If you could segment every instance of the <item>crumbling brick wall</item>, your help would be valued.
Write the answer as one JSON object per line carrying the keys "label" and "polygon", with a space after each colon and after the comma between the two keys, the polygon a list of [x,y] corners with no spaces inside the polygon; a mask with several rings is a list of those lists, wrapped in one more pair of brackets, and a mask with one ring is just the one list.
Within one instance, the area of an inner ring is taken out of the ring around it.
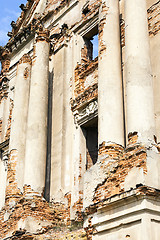
{"label": "crumbling brick wall", "polygon": [[[92,61],[89,61],[85,64],[78,64],[75,70],[75,97],[76,97],[86,90],[86,89],[90,87],[98,82],[98,58],[96,58]],[[88,85],[87,82],[88,77],[92,78],[92,83],[91,81]],[[91,86],[88,86],[89,85]]]}
{"label": "crumbling brick wall", "polygon": [[104,198],[108,198],[114,195],[119,194],[124,191],[124,184],[126,177],[128,174],[134,167],[138,168],[142,168],[144,174],[147,174],[147,169],[146,165],[147,157],[147,152],[145,147],[140,144],[137,143],[128,145],[126,149],[123,148],[123,147],[116,144],[107,144],[105,147],[105,144],[102,144],[99,151],[100,156],[105,154],[107,156],[104,160],[104,164],[108,159],[112,159],[115,161],[109,161],[106,166],[107,176],[103,183],[100,183],[95,190],[94,199],[93,198],[94,203],[96,203],[104,199]]}
{"label": "crumbling brick wall", "polygon": [[149,35],[152,36],[153,36],[159,33],[160,29],[160,1],[158,1],[158,2],[151,6],[148,10],[148,20],[149,26],[148,24],[149,30]]}
{"label": "crumbling brick wall", "polygon": [[[68,200],[68,206],[62,203],[53,203],[49,204],[41,195],[33,191],[30,186],[24,186],[23,192],[21,192],[17,185],[16,175],[17,157],[17,151],[13,149],[10,153],[8,164],[7,180],[7,184],[5,200],[5,205],[0,212],[0,238],[4,238],[7,234],[14,235],[20,229],[19,226],[20,222],[31,221],[37,222],[40,227],[35,234],[41,234],[46,233],[49,229],[53,229],[57,227],[70,226],[71,222],[70,221],[70,199],[67,195],[66,197]],[[22,235],[26,233],[28,229],[22,229]],[[27,234],[33,235],[32,232],[28,232]]]}
{"label": "crumbling brick wall", "polygon": [[8,140],[10,138],[11,128],[12,115],[14,104],[12,99],[10,99],[10,103],[9,116],[8,120],[6,133],[5,138],[5,140]]}
{"label": "crumbling brick wall", "polygon": [[[68,231],[72,227],[70,218],[71,200],[70,192],[63,197],[67,199],[68,205],[61,203],[47,203],[42,196],[32,190],[30,186],[25,186],[22,193],[17,186],[15,171],[17,162],[17,150],[11,150],[8,165],[7,185],[6,192],[5,205],[0,214],[0,239],[9,234],[15,239],[44,239],[48,236],[52,239],[92,239],[92,235],[94,230],[91,223],[91,218],[89,218],[89,227],[86,228],[87,238],[84,230],[76,230],[73,234]],[[143,174],[147,174],[146,160],[147,156],[146,148],[137,142],[137,134],[129,135],[129,145],[125,148],[117,144],[108,144],[102,143],[99,150],[99,157],[106,155],[101,164],[106,164],[106,170],[107,176],[104,181],[98,184],[94,191],[93,202],[96,205],[100,203],[107,198],[113,197],[115,195],[124,192],[124,182],[129,172],[135,167],[143,170]],[[88,57],[88,50],[85,45],[81,52],[82,62],[75,68],[75,99],[71,99],[71,107],[73,111],[93,100],[98,98],[98,58],[91,61]],[[65,37],[71,38],[69,31],[80,23],[84,25],[90,20],[98,14],[101,1],[90,1],[82,11],[82,15],[80,21],[72,25],[70,29],[63,35],[59,27],[52,30],[52,34],[54,33],[59,34],[59,38],[55,42],[55,49],[62,45]],[[149,32],[150,36],[156,35],[159,31],[160,27],[160,21],[159,17],[160,7],[160,1],[159,1],[148,9]],[[30,217],[39,222],[41,226],[37,233],[26,232],[28,230],[17,230],[19,221],[24,221]],[[39,2],[39,0],[29,2],[27,7],[32,9],[27,19],[23,22],[25,18],[24,10],[16,23],[17,27],[13,32],[14,36],[18,32],[22,24],[26,24],[30,20],[35,9]],[[103,3],[102,10],[104,15],[99,24],[99,56],[106,51],[106,47],[102,39],[104,26],[108,9]],[[83,189],[79,189],[79,199],[71,208],[76,211],[76,221],[83,222]],[[46,11],[54,10],[53,14],[55,14],[70,3],[66,0],[60,1],[56,0],[49,0]],[[9,139],[10,135],[13,101],[10,101],[10,112],[5,140]],[[125,23],[121,22],[121,42],[123,48],[125,44]],[[80,156],[79,169],[79,174],[78,178],[80,186],[82,177],[82,160]],[[9,60],[2,62],[2,73],[9,69]],[[1,99],[5,93],[1,90],[0,95]],[[0,121],[0,130],[2,127],[2,121]],[[41,20],[34,18],[38,22]],[[44,222],[48,223],[46,226]],[[88,209],[93,207],[89,206]]]}

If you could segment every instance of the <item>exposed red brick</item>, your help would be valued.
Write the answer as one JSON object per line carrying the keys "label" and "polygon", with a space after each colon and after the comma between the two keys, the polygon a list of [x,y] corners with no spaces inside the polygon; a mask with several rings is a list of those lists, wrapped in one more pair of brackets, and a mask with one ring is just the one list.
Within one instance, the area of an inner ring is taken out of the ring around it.
{"label": "exposed red brick", "polygon": [[[98,58],[96,58],[92,61],[89,61],[85,64],[78,64],[75,70],[75,92],[74,90],[75,95],[75,99],[71,99],[71,105],[72,111],[78,108],[85,103],[89,103],[91,101],[95,99],[97,99],[98,93]],[[88,87],[84,87],[87,86],[86,81],[88,76],[92,77],[93,80]]]}
{"label": "exposed red brick", "polygon": [[121,42],[121,47],[123,48],[125,45],[125,23],[123,19],[121,19],[120,26]]}
{"label": "exposed red brick", "polygon": [[148,9],[148,21],[149,35],[152,36],[153,36],[159,33],[160,29],[160,1],[156,1],[158,2],[154,4]]}
{"label": "exposed red brick", "polygon": [[94,228],[92,224],[92,219],[90,216],[88,219],[88,225],[85,229],[87,236],[87,240],[92,240],[93,232],[94,232]]}
{"label": "exposed red brick", "polygon": [[[147,175],[146,159],[147,161],[147,151],[145,147],[140,144],[134,144],[128,145],[128,146],[125,150],[122,146],[115,144],[106,144],[105,146],[104,142],[100,147],[99,151],[99,155],[104,155],[105,153],[106,158],[102,161],[106,162],[107,159],[113,159],[114,163],[110,160],[105,166],[107,174],[107,178],[103,181],[105,182],[99,184],[95,190],[94,199],[94,203],[98,203],[98,202],[103,200],[104,199],[120,193],[124,191],[123,184],[125,181],[126,177],[133,167],[142,168],[145,175],[146,173]],[[131,143],[134,141],[130,141]]]}
{"label": "exposed red brick", "polygon": [[10,138],[11,126],[12,115],[14,104],[13,105],[13,101],[14,100],[10,99],[10,109],[8,121],[6,135],[5,136],[5,140],[8,140]]}
{"label": "exposed red brick", "polygon": [[99,57],[101,57],[101,56],[106,50],[106,46],[103,40],[103,34],[104,26],[106,22],[106,18],[108,11],[108,9],[106,5],[105,4],[104,2],[102,5],[102,13],[100,14],[103,14],[103,18],[102,16],[99,23],[99,36],[98,34],[99,42]]}
{"label": "exposed red brick", "polygon": [[79,164],[79,174],[78,178],[79,192],[79,198],[74,204],[72,207],[72,208],[74,211],[75,213],[76,211],[75,221],[79,222],[83,222],[83,217],[82,213],[83,205],[83,190],[81,190],[82,186],[81,187],[82,173],[82,157],[80,153]]}

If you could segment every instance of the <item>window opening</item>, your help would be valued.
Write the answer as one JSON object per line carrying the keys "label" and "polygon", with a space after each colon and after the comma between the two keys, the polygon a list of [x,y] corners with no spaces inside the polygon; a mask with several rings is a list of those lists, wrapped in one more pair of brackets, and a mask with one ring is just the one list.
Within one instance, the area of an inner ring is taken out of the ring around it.
{"label": "window opening", "polygon": [[83,14],[86,16],[90,11],[87,5],[82,11],[82,15]]}
{"label": "window opening", "polygon": [[93,45],[93,51],[92,49],[93,53],[92,56],[93,54],[92,58],[95,59],[98,55],[98,35],[97,33],[94,37],[93,35],[93,40],[92,38],[91,42]]}
{"label": "window opening", "polygon": [[85,137],[86,145],[86,170],[88,169],[96,163],[98,158],[98,119],[97,117],[87,122],[84,126],[83,124],[82,130]]}
{"label": "window opening", "polygon": [[86,58],[91,61],[92,60],[94,60],[98,55],[98,26],[95,27],[83,37],[84,41],[84,54],[82,55],[86,55],[82,57],[85,58]]}

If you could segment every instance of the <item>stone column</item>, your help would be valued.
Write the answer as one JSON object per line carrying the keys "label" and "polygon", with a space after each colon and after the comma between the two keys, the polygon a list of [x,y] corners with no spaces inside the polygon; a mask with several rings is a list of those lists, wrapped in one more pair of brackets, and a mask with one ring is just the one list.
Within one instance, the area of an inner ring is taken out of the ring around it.
{"label": "stone column", "polygon": [[148,30],[147,13],[146,6],[146,0],[125,0],[125,58],[125,74],[126,82],[127,90],[126,88],[127,102],[127,121],[128,133],[134,132],[138,132],[138,136],[142,137],[141,141],[147,141],[148,138],[152,139],[155,132],[154,108],[153,99],[153,91],[151,70],[150,57],[149,43]]}
{"label": "stone column", "polygon": [[41,194],[44,189],[45,185],[45,174],[46,160],[47,138],[47,123],[48,101],[48,92],[49,58],[49,31],[40,27],[37,33],[34,49],[34,55],[32,67],[31,80],[30,98],[29,103],[28,120],[27,131],[26,150],[25,163],[25,171],[24,182],[26,185],[30,185],[32,190],[37,191]]}
{"label": "stone column", "polygon": [[1,108],[0,106],[1,113],[2,127],[1,138],[1,142],[5,141],[6,139],[7,130],[9,114],[10,100],[8,96],[9,90],[9,77],[8,77],[10,65],[10,54],[8,50],[4,50],[1,54],[0,58],[1,62],[2,69],[1,72],[1,90],[2,88],[1,97]]}
{"label": "stone column", "polygon": [[52,161],[51,162],[51,196],[58,201],[63,197],[62,189],[63,187],[62,180],[64,176],[63,168],[65,167],[61,165],[64,164],[63,147],[64,134],[65,134],[63,123],[63,119],[64,111],[65,109],[63,104],[64,100],[64,85],[65,69],[64,56],[65,50],[65,46],[61,47],[63,48],[58,49],[58,50],[54,56],[53,67],[54,71],[53,90],[53,95],[52,116],[52,136],[51,157]]}
{"label": "stone column", "polygon": [[72,162],[71,158],[72,154],[71,144],[73,131],[73,115],[70,106],[71,93],[70,80],[72,76],[72,48],[70,42],[67,41],[67,37],[66,35],[66,40],[64,48],[64,70],[63,75],[64,73],[63,80],[63,130],[62,149],[63,147],[62,156],[62,186],[64,189],[65,193],[70,192],[71,190],[71,178]]}
{"label": "stone column", "polygon": [[2,127],[1,138],[1,142],[2,142],[8,139],[7,132],[8,127],[8,123],[10,107],[11,103],[10,104],[9,91],[9,79],[6,73],[6,76],[2,78],[2,88],[3,96],[1,102],[1,111],[3,111],[2,118]]}
{"label": "stone column", "polygon": [[17,70],[17,74],[15,88],[14,106],[13,111],[11,127],[10,142],[9,149],[10,147],[10,153],[12,150],[16,150],[18,155],[17,156],[17,167],[16,176],[18,185],[21,189],[23,187],[24,171],[25,146],[26,140],[27,117],[28,113],[29,91],[30,83],[31,61],[31,59],[29,55],[26,54],[20,59]]}
{"label": "stone column", "polygon": [[103,141],[108,142],[110,141],[119,144],[124,144],[124,137],[123,114],[123,107],[122,88],[121,65],[120,35],[119,10],[119,0],[104,0],[101,7],[99,16],[100,20],[99,27],[99,63],[98,94],[98,126],[99,130],[98,141],[100,145]]}

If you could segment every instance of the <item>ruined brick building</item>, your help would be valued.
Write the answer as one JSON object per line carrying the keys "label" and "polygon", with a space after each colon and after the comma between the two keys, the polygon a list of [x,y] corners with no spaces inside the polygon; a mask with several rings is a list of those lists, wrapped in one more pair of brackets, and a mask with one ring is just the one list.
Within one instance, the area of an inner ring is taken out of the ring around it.
{"label": "ruined brick building", "polygon": [[[2,68],[0,79],[0,149],[1,153],[0,166],[0,239],[65,239],[122,240],[126,239],[139,240],[159,240],[160,230],[160,96],[160,1],[154,0],[28,0],[26,5],[21,5],[22,12],[16,22],[12,21],[12,32],[7,32],[10,38],[6,46],[0,48],[0,57]],[[98,56],[93,58],[93,52],[96,47],[92,40],[98,35]]]}

